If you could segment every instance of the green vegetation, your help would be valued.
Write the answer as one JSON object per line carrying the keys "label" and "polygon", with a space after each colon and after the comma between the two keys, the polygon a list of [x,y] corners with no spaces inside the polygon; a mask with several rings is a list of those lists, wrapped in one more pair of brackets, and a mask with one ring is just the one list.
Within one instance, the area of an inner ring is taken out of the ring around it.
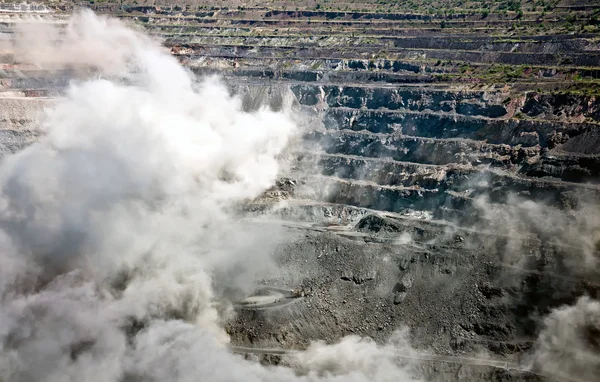
{"label": "green vegetation", "polygon": [[585,96],[594,97],[600,97],[600,83],[589,81],[584,82],[579,82],[576,84],[570,86],[554,93],[557,94]]}
{"label": "green vegetation", "polygon": [[[284,68],[295,65],[294,60],[302,61],[304,66],[316,70],[326,65],[324,59],[359,59],[365,66],[356,70],[378,71],[400,76],[407,72],[415,76],[427,76],[436,81],[470,83],[474,86],[500,86],[519,87],[546,92],[568,88],[572,84],[582,85],[585,93],[595,92],[600,81],[600,68],[585,67],[595,64],[583,54],[571,51],[568,40],[573,40],[574,48],[600,43],[600,6],[567,8],[573,3],[556,0],[377,0],[345,0],[341,2],[330,0],[249,0],[242,5],[226,0],[218,3],[202,0],[187,3],[183,0],[176,6],[162,0],[151,3],[176,12],[189,12],[185,14],[161,16],[161,21],[142,10],[126,10],[127,6],[146,5],[150,0],[124,0],[123,17],[134,17],[146,27],[177,41],[191,41],[195,44],[241,46],[274,47],[272,61],[279,60]],[[296,55],[295,46],[318,46],[321,51],[308,57]],[[102,8],[117,2],[113,0],[89,0],[92,7]],[[195,9],[214,12],[216,16],[194,15]],[[382,64],[386,60],[397,63],[394,69]],[[540,49],[541,44],[553,44],[551,49]],[[539,36],[556,35],[557,39],[548,40]],[[216,19],[215,23],[206,23],[209,18]]]}

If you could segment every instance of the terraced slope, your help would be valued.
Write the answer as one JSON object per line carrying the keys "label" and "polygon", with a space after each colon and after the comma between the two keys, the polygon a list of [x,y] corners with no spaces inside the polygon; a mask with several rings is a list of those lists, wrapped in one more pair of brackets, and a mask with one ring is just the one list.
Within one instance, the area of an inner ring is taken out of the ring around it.
{"label": "terraced slope", "polygon": [[[291,100],[305,128],[302,142],[291,149],[289,170],[273,190],[248,206],[258,221],[266,210],[302,238],[281,247],[282,274],[266,283],[305,288],[308,296],[301,301],[278,310],[242,312],[227,325],[234,344],[241,346],[299,348],[314,340],[335,340],[352,332],[384,341],[396,328],[409,326],[415,346],[442,355],[473,355],[484,351],[496,360],[533,364],[532,373],[433,361],[422,367],[424,376],[438,380],[530,380],[571,376],[587,381],[597,369],[597,331],[586,332],[593,359],[590,367],[555,370],[531,356],[547,315],[562,304],[573,305],[583,295],[599,298],[596,208],[600,194],[600,21],[600,6],[593,1],[442,1],[395,2],[273,2],[228,3],[220,6],[201,2],[85,3],[91,8],[139,25],[161,39],[176,57],[198,75],[217,73],[242,95],[248,110],[266,103],[276,109]],[[2,55],[0,102],[3,152],[17,151],[39,135],[39,112],[66,85],[70,72],[41,71],[33,65],[17,62],[8,45]],[[33,6],[2,5],[0,31],[8,41],[21,14],[34,13],[53,22],[63,22],[73,3]]]}

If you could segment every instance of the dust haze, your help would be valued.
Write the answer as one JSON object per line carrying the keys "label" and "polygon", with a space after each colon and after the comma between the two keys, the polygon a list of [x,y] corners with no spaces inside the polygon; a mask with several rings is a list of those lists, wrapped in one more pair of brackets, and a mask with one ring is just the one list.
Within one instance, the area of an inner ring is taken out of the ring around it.
{"label": "dust haze", "polygon": [[[18,38],[12,48],[19,60],[47,70],[68,70],[76,74],[64,95],[45,111],[40,140],[23,150],[0,161],[0,380],[7,381],[266,381],[416,381],[418,365],[396,354],[415,354],[401,330],[384,345],[356,336],[345,337],[336,344],[313,343],[307,350],[289,356],[289,367],[265,366],[230,353],[222,321],[232,314],[231,297],[250,290],[255,281],[279,272],[271,254],[290,235],[283,229],[262,230],[239,221],[239,207],[271,187],[286,165],[284,159],[303,128],[285,101],[277,112],[265,107],[248,108],[216,78],[197,79],[156,41],[121,22],[85,11],[77,13],[66,24],[54,25],[24,21],[17,29]],[[532,229],[541,239],[580,249],[567,267],[579,274],[597,273],[597,210],[584,207],[568,215],[522,199],[509,200],[510,210],[496,209],[484,197],[476,202],[484,226],[512,238]],[[567,373],[588,380],[593,379],[598,366],[597,345],[586,340],[598,328],[599,303],[584,297],[573,306],[559,307],[548,316],[534,352],[529,355],[530,368],[553,374]],[[503,261],[515,263],[522,252],[521,240],[509,241]],[[410,234],[398,237],[398,244],[411,242]]]}
{"label": "dust haze", "polygon": [[[249,287],[262,273],[277,271],[268,256],[279,237],[277,232],[263,232],[243,226],[235,219],[239,203],[256,197],[273,184],[280,168],[278,157],[298,130],[289,111],[273,112],[265,108],[249,113],[243,111],[240,99],[231,96],[225,86],[213,77],[197,81],[155,41],[115,20],[80,11],[59,29],[48,25],[24,23],[14,49],[19,59],[45,69],[75,69],[88,75],[72,81],[64,96],[45,112],[42,138],[19,153],[4,158],[0,166],[0,345],[0,379],[7,381],[137,381],[141,380],[172,381],[288,381],[292,380],[397,381],[411,380],[408,369],[391,360],[381,366],[380,360],[391,355],[390,348],[352,337],[334,345],[315,344],[308,352],[297,357],[297,368],[265,367],[228,352],[228,337],[222,328],[223,310],[220,292],[233,282],[237,288]],[[348,361],[362,360],[347,368]],[[318,350],[318,360],[310,355]]]}

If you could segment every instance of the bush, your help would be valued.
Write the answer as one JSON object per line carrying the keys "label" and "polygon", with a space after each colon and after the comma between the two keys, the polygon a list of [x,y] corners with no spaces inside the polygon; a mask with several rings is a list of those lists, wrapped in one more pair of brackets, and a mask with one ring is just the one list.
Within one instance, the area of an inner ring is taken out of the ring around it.
{"label": "bush", "polygon": [[511,0],[508,4],[508,10],[510,11],[517,12],[521,11],[521,4],[520,0]]}

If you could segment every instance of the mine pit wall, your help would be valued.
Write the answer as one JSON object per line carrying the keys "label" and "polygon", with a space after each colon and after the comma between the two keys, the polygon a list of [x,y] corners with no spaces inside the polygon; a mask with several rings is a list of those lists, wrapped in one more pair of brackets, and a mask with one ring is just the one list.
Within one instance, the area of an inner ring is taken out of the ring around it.
{"label": "mine pit wall", "polygon": [[[450,70],[434,60],[470,60],[479,63],[560,64],[557,52],[572,48],[571,63],[581,65],[598,62],[598,54],[589,54],[589,36],[537,36],[518,46],[489,37],[458,39],[453,36],[431,38],[426,30],[402,30],[403,36],[376,39],[374,47],[389,44],[393,58],[373,58],[368,48],[355,49],[339,37],[317,46],[296,46],[307,39],[274,37],[247,39],[234,46],[230,37],[167,36],[166,40],[176,56],[196,73],[221,73],[233,92],[241,94],[243,107],[250,112],[266,104],[276,110],[290,107],[302,116],[303,142],[293,148],[292,168],[266,198],[248,206],[251,215],[278,217],[289,223],[308,223],[292,229],[300,239],[283,245],[276,253],[285,273],[275,281],[309,290],[307,298],[282,310],[241,313],[226,326],[234,344],[262,347],[300,348],[313,340],[335,341],[344,335],[357,334],[384,342],[396,328],[409,325],[414,346],[441,354],[491,352],[496,358],[513,359],[531,349],[542,326],[541,318],[562,304],[573,304],[582,294],[598,299],[597,273],[569,265],[567,259],[580,260],[580,243],[562,242],[532,223],[511,231],[513,221],[495,221],[489,226],[479,224],[504,211],[514,220],[522,217],[511,199],[515,195],[561,211],[576,210],[582,200],[598,200],[599,101],[594,96],[546,94],[530,88],[516,95],[504,86],[472,88],[459,83],[443,82],[432,75]],[[43,108],[63,92],[70,74],[19,67],[10,54],[2,54],[0,77],[0,153],[5,154],[19,150],[36,141]],[[211,27],[218,22],[234,30],[276,25],[284,16],[273,13],[270,20],[215,20],[213,11],[196,12],[193,27]],[[523,380],[509,372],[434,365],[423,365],[424,374],[434,377],[442,369],[454,378],[461,373],[474,380],[496,378]],[[144,24],[165,23],[159,16],[169,14],[154,7],[135,7],[130,10],[147,14]],[[559,75],[555,68],[541,68],[534,75],[554,81]],[[342,18],[353,28],[353,16],[318,13],[311,17]],[[431,62],[422,63],[407,58],[424,54]],[[402,17],[379,20],[394,27]],[[154,32],[167,33],[174,27],[156,27]],[[396,33],[378,23],[382,33]],[[486,212],[478,202],[487,197]],[[322,228],[338,224],[339,231]],[[356,12],[356,19],[370,18]]]}
{"label": "mine pit wall", "polygon": [[[533,199],[559,206],[574,193],[596,193],[595,187],[585,185],[597,181],[599,159],[593,154],[584,155],[568,154],[569,140],[595,131],[595,124],[558,121],[557,115],[578,110],[579,115],[597,117],[598,105],[588,99],[568,98],[569,103],[562,103],[561,99],[530,95],[523,98],[521,110],[551,118],[538,120],[506,118],[509,114],[501,93],[480,91],[473,92],[411,88],[388,88],[322,85],[288,85],[282,82],[277,85],[243,85],[230,78],[232,92],[242,94],[244,109],[255,110],[265,103],[277,111],[288,105],[313,117],[312,128],[306,131],[302,158],[312,158],[323,176],[311,180],[317,200],[393,212],[409,210],[435,210],[440,206],[464,206],[465,200],[447,192],[469,192],[471,196],[485,193],[490,184],[496,185],[489,192],[495,202],[503,202],[510,193],[529,194]],[[35,126],[39,121],[43,107],[52,101],[42,98],[56,96],[67,83],[66,76],[15,78],[8,72],[4,83],[5,91],[0,93],[3,152],[15,152],[36,137]],[[474,115],[473,110],[488,110],[486,116]],[[474,187],[478,179],[486,179],[485,186]],[[489,110],[496,110],[499,117],[490,117]],[[494,172],[493,168],[507,172],[504,176]],[[581,102],[586,106],[574,107],[573,102]],[[560,151],[552,152],[559,145]]]}
{"label": "mine pit wall", "polygon": [[[572,193],[596,194],[596,188],[586,184],[596,181],[596,161],[594,156],[582,158],[565,152],[558,160],[551,150],[570,139],[596,129],[595,123],[577,123],[561,121],[560,116],[569,115],[567,108],[575,109],[572,103],[564,103],[530,93],[521,101],[521,106],[510,110],[501,92],[462,92],[413,88],[369,88],[352,86],[308,85],[290,85],[299,103],[305,107],[321,107],[321,128],[307,133],[305,149],[311,151],[316,147],[327,154],[316,159],[325,177],[316,181],[319,198],[326,201],[397,212],[407,209],[435,210],[440,205],[453,205],[456,197],[445,191],[470,192],[471,196],[489,193],[492,201],[502,203],[511,194],[521,194],[558,206],[573,198]],[[576,109],[590,119],[597,113],[595,101],[583,97],[577,101],[587,105]],[[533,105],[544,105],[534,112],[545,119],[523,119],[509,118],[517,113],[533,113]],[[473,187],[478,179],[486,179],[485,186]],[[460,197],[457,205],[464,207],[465,200]],[[505,171],[504,175],[490,170],[494,168]],[[412,170],[417,166],[427,170],[418,172]]]}
{"label": "mine pit wall", "polygon": [[[443,353],[490,351],[496,357],[515,359],[532,350],[541,324],[537,317],[562,304],[572,304],[581,295],[599,296],[600,286],[594,283],[597,273],[575,272],[565,259],[577,258],[580,249],[555,245],[553,237],[543,232],[520,238],[499,231],[477,232],[478,220],[486,218],[474,200],[481,196],[502,209],[515,195],[569,211],[582,199],[599,200],[597,177],[597,155],[581,155],[577,137],[595,137],[596,100],[584,97],[565,102],[532,93],[509,105],[501,92],[454,92],[447,90],[370,88],[304,84],[290,86],[300,107],[319,110],[319,127],[306,133],[304,152],[299,154],[300,160],[316,163],[322,175],[303,178],[312,194],[290,193],[291,197],[325,201],[324,206],[303,206],[308,220],[340,221],[368,234],[388,232],[390,242],[334,234],[308,233],[282,250],[285,264],[302,264],[302,270],[291,268],[287,277],[313,291],[304,302],[285,312],[243,313],[227,328],[235,343],[252,346],[303,346],[313,339],[332,340],[342,334],[368,335],[383,342],[393,328],[408,324],[417,346]],[[414,210],[430,211],[432,218],[453,222],[449,225],[437,225],[428,220],[410,219],[375,224],[368,219],[376,211],[404,214]],[[465,378],[484,379],[497,372],[467,369]],[[372,211],[353,215],[341,211],[341,205]],[[291,208],[281,215],[288,219],[298,219],[298,208]],[[584,113],[589,122],[567,122],[564,117],[580,116]],[[424,365],[423,373],[435,380],[438,374]],[[536,119],[510,118],[519,113],[540,117]],[[445,366],[446,373],[459,373],[460,367]],[[503,376],[520,380],[523,374]],[[304,278],[298,278],[295,272],[303,272]],[[454,307],[445,308],[449,299]]]}
{"label": "mine pit wall", "polygon": [[[577,185],[596,181],[598,160],[594,154],[583,156],[568,153],[568,140],[596,131],[594,123],[578,123],[559,121],[560,116],[578,115],[591,121],[598,117],[598,103],[588,98],[546,96],[529,94],[520,101],[520,108],[508,107],[501,91],[459,91],[397,87],[286,84],[284,80],[277,85],[261,84],[246,85],[229,78],[233,92],[243,94],[243,105],[248,110],[254,110],[266,103],[278,110],[288,104],[312,114],[317,128],[305,132],[304,151],[328,154],[315,159],[322,175],[314,184],[318,186],[315,195],[319,200],[401,213],[405,209],[435,210],[437,206],[453,204],[455,197],[445,191],[465,192],[477,177],[489,178],[496,187],[492,199],[501,202],[510,193],[530,193],[532,197],[559,205],[568,193],[593,192]],[[0,122],[3,126],[3,152],[14,152],[36,136],[34,125],[39,122],[39,114],[48,101],[43,98],[56,96],[67,83],[67,73],[51,75],[35,72],[33,77],[18,77],[6,70],[0,101],[4,106]],[[508,117],[519,112],[528,115],[546,117],[542,119],[517,119]],[[502,176],[485,170],[490,167],[509,172]],[[477,194],[485,191],[471,187],[471,192]],[[560,145],[560,154],[551,152]]]}

